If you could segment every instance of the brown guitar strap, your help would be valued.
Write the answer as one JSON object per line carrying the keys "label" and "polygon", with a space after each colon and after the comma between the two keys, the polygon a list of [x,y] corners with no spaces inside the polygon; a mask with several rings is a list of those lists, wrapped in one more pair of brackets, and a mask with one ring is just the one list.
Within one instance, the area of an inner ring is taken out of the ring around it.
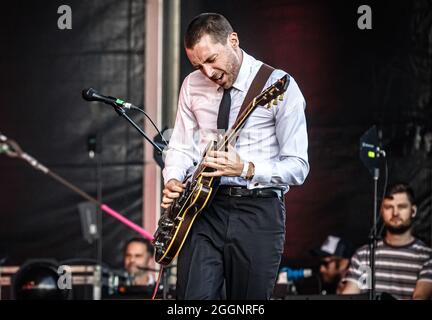
{"label": "brown guitar strap", "polygon": [[252,101],[252,100],[262,92],[267,81],[271,74],[275,69],[268,65],[263,63],[252,82],[246,95],[235,122],[232,128],[235,128],[240,120],[246,108]]}

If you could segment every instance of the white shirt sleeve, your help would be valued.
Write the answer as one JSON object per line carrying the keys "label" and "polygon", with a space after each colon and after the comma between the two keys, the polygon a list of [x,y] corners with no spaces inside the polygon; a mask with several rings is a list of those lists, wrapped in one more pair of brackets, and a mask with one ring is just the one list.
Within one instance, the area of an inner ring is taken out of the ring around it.
{"label": "white shirt sleeve", "polygon": [[290,83],[282,101],[276,110],[275,116],[276,136],[279,146],[279,159],[272,161],[271,166],[268,162],[256,162],[252,160],[255,166],[255,174],[251,182],[252,186],[273,184],[300,185],[304,182],[309,172],[308,153],[307,155],[308,143],[307,128],[306,124],[305,111],[306,102],[295,80],[291,78]]}
{"label": "white shirt sleeve", "polygon": [[168,149],[165,160],[165,166],[163,172],[164,181],[165,183],[172,179],[176,179],[182,182],[185,177],[187,170],[194,165],[194,160],[196,161],[199,154],[198,148],[194,140],[194,135],[198,130],[198,125],[195,116],[190,108],[189,77],[186,77],[182,85],[179,96],[178,108],[175,123],[174,129],[171,136]]}

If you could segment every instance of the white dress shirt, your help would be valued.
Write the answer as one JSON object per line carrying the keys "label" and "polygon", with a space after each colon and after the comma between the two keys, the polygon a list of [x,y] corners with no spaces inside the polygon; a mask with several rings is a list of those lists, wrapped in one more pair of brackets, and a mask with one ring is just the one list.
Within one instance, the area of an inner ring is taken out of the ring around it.
{"label": "white dress shirt", "polygon": [[[260,106],[255,109],[246,122],[235,145],[236,149],[242,160],[254,162],[255,168],[255,174],[252,180],[248,181],[240,177],[222,177],[220,185],[242,185],[248,188],[279,187],[288,192],[290,185],[299,185],[303,183],[309,171],[308,154],[307,155],[308,141],[306,123],[304,110],[306,105],[305,100],[295,80],[290,76],[290,83],[284,95],[284,99],[270,109]],[[206,77],[201,71],[197,70],[188,75],[182,84],[175,124],[165,156],[165,166],[163,173],[165,183],[171,179],[184,180],[188,173],[193,171],[194,163],[200,163],[203,152],[208,143],[218,135],[217,126],[217,119],[219,106],[224,89]],[[234,124],[248,89],[252,82],[262,63],[243,51],[243,58],[239,73],[231,91],[231,107],[229,119],[229,128]],[[274,70],[267,81],[265,89],[286,74],[283,70]]]}

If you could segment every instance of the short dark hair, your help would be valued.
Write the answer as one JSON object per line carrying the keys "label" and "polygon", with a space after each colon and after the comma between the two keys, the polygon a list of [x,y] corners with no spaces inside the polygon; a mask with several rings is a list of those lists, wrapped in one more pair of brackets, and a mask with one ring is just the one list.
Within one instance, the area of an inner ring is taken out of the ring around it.
{"label": "short dark hair", "polygon": [[192,19],[187,28],[184,40],[185,47],[189,49],[194,47],[199,41],[203,35],[208,34],[215,42],[225,44],[227,39],[228,35],[233,32],[233,28],[227,19],[223,16],[219,14],[215,13],[203,13]]}
{"label": "short dark hair", "polygon": [[392,199],[394,194],[399,193],[406,193],[408,198],[412,205],[416,204],[415,196],[412,188],[406,183],[397,183],[392,185],[387,189],[387,190],[384,198],[391,199]]}
{"label": "short dark hair", "polygon": [[125,244],[124,249],[123,251],[125,256],[128,247],[129,245],[130,244],[135,242],[144,244],[146,247],[148,253],[152,256],[154,255],[154,253],[155,249],[150,240],[144,238],[138,237],[137,237],[129,239]]}

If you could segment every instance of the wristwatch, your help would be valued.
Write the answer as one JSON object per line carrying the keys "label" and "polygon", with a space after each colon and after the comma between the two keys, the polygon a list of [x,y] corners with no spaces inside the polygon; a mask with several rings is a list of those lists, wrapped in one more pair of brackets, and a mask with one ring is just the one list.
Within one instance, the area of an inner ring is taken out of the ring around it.
{"label": "wristwatch", "polygon": [[249,162],[245,161],[243,161],[243,169],[240,175],[240,177],[246,179],[248,171],[249,171]]}

